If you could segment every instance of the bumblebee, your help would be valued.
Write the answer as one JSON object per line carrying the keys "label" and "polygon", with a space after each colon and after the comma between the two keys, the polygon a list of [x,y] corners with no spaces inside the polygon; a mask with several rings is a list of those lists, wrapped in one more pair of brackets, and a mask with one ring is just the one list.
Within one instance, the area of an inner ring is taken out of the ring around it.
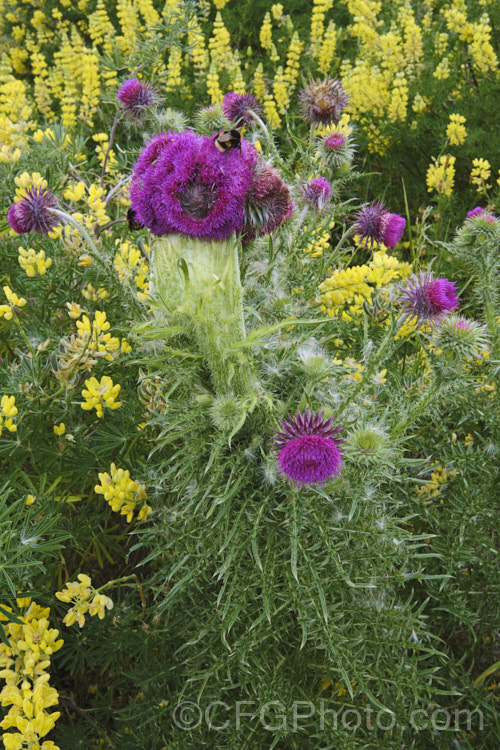
{"label": "bumblebee", "polygon": [[130,231],[136,231],[145,227],[137,220],[135,213],[132,208],[129,208],[127,212],[127,221],[128,227]]}
{"label": "bumblebee", "polygon": [[225,152],[233,148],[241,148],[241,135],[239,131],[235,129],[226,131],[222,131],[214,138],[217,149],[221,152]]}

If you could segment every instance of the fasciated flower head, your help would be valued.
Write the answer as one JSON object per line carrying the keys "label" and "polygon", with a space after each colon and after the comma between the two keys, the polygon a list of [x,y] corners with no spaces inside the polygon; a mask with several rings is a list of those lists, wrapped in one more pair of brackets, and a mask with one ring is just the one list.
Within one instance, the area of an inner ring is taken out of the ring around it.
{"label": "fasciated flower head", "polygon": [[59,225],[60,221],[51,209],[57,208],[58,202],[51,192],[42,188],[31,185],[24,190],[24,196],[10,207],[8,214],[8,221],[12,229],[18,234],[26,234],[30,232],[36,232],[43,235],[47,235],[51,232]]}
{"label": "fasciated flower head", "polygon": [[327,125],[338,122],[344,109],[347,106],[349,98],[347,93],[339,80],[326,78],[322,81],[314,81],[307,85],[299,94],[300,110],[301,115],[308,123],[320,125]]}
{"label": "fasciated flower head", "polygon": [[403,306],[403,319],[410,319],[416,318],[418,327],[426,326],[440,320],[448,313],[458,308],[460,300],[456,290],[456,283],[444,278],[436,278],[428,272],[421,272],[418,276],[413,274],[402,289],[401,299]]}
{"label": "fasciated flower head", "polygon": [[144,149],[135,165],[130,190],[132,209],[138,221],[158,236],[181,233],[204,240],[225,240],[233,233],[241,231],[244,223],[244,206],[247,193],[252,183],[253,169],[258,157],[256,150],[242,139],[240,150],[235,148],[221,154],[212,138],[200,136],[191,131],[187,130],[181,133],[162,133],[151,140]]}
{"label": "fasciated flower head", "polygon": [[125,81],[118,90],[116,95],[121,104],[124,111],[135,118],[143,116],[145,109],[161,102],[162,98],[157,88],[152,83],[140,81],[137,79],[133,78]]}
{"label": "fasciated flower head", "polygon": [[313,208],[319,211],[326,205],[331,193],[331,186],[329,181],[322,177],[318,177],[311,180],[302,186],[302,195],[306,202]]}
{"label": "fasciated flower head", "polygon": [[362,237],[362,245],[372,247],[377,243],[383,243],[386,247],[391,248],[395,246],[402,237],[406,223],[405,219],[397,214],[389,213],[381,201],[376,201],[366,205],[356,215],[356,220],[354,226],[355,232]]}
{"label": "fasciated flower head", "polygon": [[245,215],[245,220],[242,231],[242,242],[248,242],[258,236],[263,236],[274,231],[290,217],[293,211],[293,204],[289,189],[282,180],[277,170],[259,158],[254,167],[251,185],[246,198]]}
{"label": "fasciated flower head", "polygon": [[310,484],[315,485],[322,484],[335,475],[339,475],[342,464],[342,454],[339,446],[343,442],[337,435],[341,429],[332,427],[333,419],[324,419],[319,410],[315,415],[310,411],[306,410],[303,415],[298,412],[295,419],[290,418],[286,421],[281,420],[282,431],[278,431],[273,437],[280,473],[300,485]]}
{"label": "fasciated flower head", "polygon": [[254,115],[262,117],[262,108],[256,97],[251,94],[240,94],[233,92],[229,92],[224,97],[222,103],[223,111],[226,118],[236,127],[248,127],[255,119]]}

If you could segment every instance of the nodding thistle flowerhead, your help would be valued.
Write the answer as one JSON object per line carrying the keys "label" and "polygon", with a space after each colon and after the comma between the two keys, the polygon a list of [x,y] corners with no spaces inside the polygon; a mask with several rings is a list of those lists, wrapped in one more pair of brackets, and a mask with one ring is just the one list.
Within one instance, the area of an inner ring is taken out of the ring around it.
{"label": "nodding thistle flowerhead", "polygon": [[457,364],[471,358],[481,358],[482,354],[489,344],[489,340],[486,327],[475,321],[466,319],[455,314],[451,314],[438,322],[432,329],[432,341],[435,349],[451,364]]}
{"label": "nodding thistle flowerhead", "polygon": [[309,123],[321,125],[326,125],[338,122],[344,109],[347,106],[349,98],[340,81],[336,79],[329,79],[327,78],[322,81],[314,81],[307,85],[299,94],[300,108],[300,115]]}
{"label": "nodding thistle flowerhead", "polygon": [[303,197],[311,207],[319,211],[326,205],[331,193],[331,186],[328,180],[322,177],[311,179],[307,184],[304,184],[301,189]]}
{"label": "nodding thistle flowerhead", "polygon": [[161,102],[163,98],[156,87],[152,83],[139,81],[138,79],[133,78],[125,81],[118,90],[116,95],[122,106],[123,110],[133,117],[139,118],[143,116],[145,108],[152,106]]}
{"label": "nodding thistle flowerhead", "polygon": [[394,247],[402,237],[406,223],[405,219],[397,214],[387,212],[382,201],[376,201],[366,205],[356,215],[356,220],[354,224],[355,232],[362,237],[362,243],[365,247],[369,246],[372,247],[377,243],[382,242],[388,249]]}
{"label": "nodding thistle flowerhead", "polygon": [[25,234],[33,231],[43,235],[47,235],[55,229],[60,222],[58,218],[51,210],[58,207],[58,202],[51,192],[40,187],[36,187],[32,184],[25,189],[24,196],[10,207],[8,214],[8,221],[12,229],[18,234]]}
{"label": "nodding thistle flowerhead", "polygon": [[221,103],[217,102],[208,107],[198,110],[194,116],[196,127],[200,134],[208,136],[216,132],[230,129],[231,123],[225,115]]}
{"label": "nodding thistle flowerhead", "polygon": [[230,394],[218,397],[213,402],[210,409],[210,415],[215,426],[223,432],[227,434],[237,430],[243,425],[247,412],[246,406],[243,399]]}
{"label": "nodding thistle flowerhead", "polygon": [[248,127],[255,119],[255,115],[262,117],[262,107],[254,95],[250,94],[238,94],[234,92],[229,92],[224,97],[222,103],[223,112],[227,119],[236,127]]}
{"label": "nodding thistle flowerhead", "polygon": [[283,182],[277,170],[259,158],[254,166],[252,182],[246,198],[245,217],[242,233],[242,242],[248,242],[258,236],[263,236],[276,230],[285,221],[289,218],[293,211],[293,204],[288,187]]}
{"label": "nodding thistle flowerhead", "polygon": [[486,209],[478,206],[473,209],[467,213],[466,219],[471,219],[479,215],[483,220],[490,222],[494,222],[497,217],[492,214],[489,214]]}
{"label": "nodding thistle flowerhead", "polygon": [[355,150],[353,141],[350,133],[338,132],[328,133],[325,137],[319,138],[317,143],[319,155],[321,163],[328,165],[328,166],[338,168],[351,163]]}
{"label": "nodding thistle flowerhead", "polygon": [[418,276],[413,274],[403,287],[401,300],[403,304],[403,319],[412,319],[416,317],[418,328],[433,323],[442,319],[449,312],[458,308],[460,300],[456,291],[456,283],[444,278],[435,278],[429,272],[421,272]]}
{"label": "nodding thistle flowerhead", "polygon": [[223,240],[243,229],[245,199],[252,183],[253,169],[258,157],[256,150],[246,142],[242,140],[240,149],[231,149],[223,153],[218,150],[212,138],[200,136],[189,130],[179,133],[163,133],[152,139],[141,153],[134,167],[130,190],[132,208],[138,221],[150,229],[152,233],[159,236],[180,233],[206,240]]}
{"label": "nodding thistle flowerhead", "polygon": [[369,464],[376,463],[382,460],[387,453],[388,438],[387,434],[375,425],[367,425],[365,424],[355,429],[347,436],[346,443],[346,454],[353,460],[361,464]]}
{"label": "nodding thistle flowerhead", "polygon": [[342,148],[345,144],[345,136],[341,133],[333,133],[325,138],[324,143],[326,148],[332,151],[336,151]]}
{"label": "nodding thistle flowerhead", "polygon": [[315,415],[307,409],[303,415],[298,412],[296,418],[285,421],[281,420],[282,431],[276,432],[273,439],[275,444],[274,448],[276,452],[280,473],[298,484],[304,485],[309,484],[316,485],[325,483],[327,479],[340,474],[340,468],[342,464],[342,454],[339,447],[342,441],[337,435],[341,428],[332,428],[333,418],[325,420],[319,410]]}

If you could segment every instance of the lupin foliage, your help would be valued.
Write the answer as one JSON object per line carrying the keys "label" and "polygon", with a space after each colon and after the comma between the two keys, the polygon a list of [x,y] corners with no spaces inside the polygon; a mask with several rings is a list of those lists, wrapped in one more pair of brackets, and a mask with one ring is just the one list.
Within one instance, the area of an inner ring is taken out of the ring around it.
{"label": "lupin foliage", "polygon": [[[456,2],[417,18],[426,43],[412,71],[390,67],[401,44],[389,21],[403,20],[407,45],[413,21],[403,5],[384,7],[354,23],[361,5],[291,4],[281,13],[261,3],[169,3],[162,9],[147,3],[60,6],[61,17],[30,18],[13,2],[4,20],[10,56],[1,71],[0,126],[9,137],[0,168],[3,217],[14,198],[21,174],[38,172],[93,236],[97,256],[75,229],[58,238],[13,236],[2,223],[2,283],[27,302],[0,320],[0,396],[15,397],[16,415],[3,414],[0,454],[3,482],[0,510],[1,615],[11,621],[25,611],[15,598],[26,593],[51,610],[51,627],[58,627],[65,644],[51,657],[50,682],[58,691],[61,716],[50,736],[60,748],[193,748],[398,748],[495,748],[500,736],[497,717],[498,541],[494,525],[498,478],[498,291],[499,225],[477,217],[458,227],[478,196],[468,179],[473,155],[492,158],[496,148],[477,107],[495,94],[494,61],[488,57],[483,6],[469,1],[465,9],[470,26],[459,32]],[[148,299],[149,269],[156,248],[145,231],[131,234],[123,220],[128,206],[126,183],[143,139],[161,130],[224,124],[220,109],[193,114],[218,98],[202,66],[209,61],[224,94],[237,80],[233,46],[239,39],[242,76],[251,91],[261,62],[268,106],[264,119],[246,134],[292,186],[297,206],[293,219],[276,233],[238,249],[245,334],[231,345],[230,368],[244,367],[249,380],[234,394],[219,379],[203,331],[211,324],[210,305],[197,307],[186,294],[186,267],[173,268],[161,300]],[[358,108],[339,128],[358,144],[355,162],[327,167],[321,162],[321,138],[296,117],[298,87],[323,72],[321,56],[329,20],[335,20],[339,45],[326,72],[338,75],[343,56],[363,73],[349,76]],[[271,437],[281,420],[307,408],[333,417],[345,437],[342,475],[324,486],[298,489],[279,476]],[[433,332],[400,325],[398,287],[410,272],[428,268],[459,283],[462,314],[483,326],[472,350],[435,338]],[[458,156],[460,194],[438,193],[438,212],[427,208],[426,168],[448,145],[444,134],[448,120],[432,104],[446,99],[453,112],[463,101],[470,138]],[[409,239],[392,252],[363,248],[348,231],[364,197],[384,198],[390,211],[406,206]],[[169,99],[140,123],[120,118],[105,175],[100,174],[115,113],[116,82],[137,73],[165,88]],[[68,607],[54,596],[80,573],[91,575],[93,587],[106,586],[115,606],[103,619],[89,618],[82,629],[62,625]],[[95,488],[112,465],[128,470],[133,481],[145,487],[152,515],[129,523]],[[412,710],[481,710],[485,724],[416,731],[407,724]],[[272,127],[270,96],[278,107],[277,67],[285,65],[294,32],[309,42],[296,81],[289,66],[289,101]],[[98,416],[81,408],[86,378],[119,382],[121,407]],[[86,124],[71,120],[81,91],[67,81],[72,48],[97,76],[85,78]],[[331,181],[333,201],[317,214],[301,202],[300,185],[319,174]],[[225,702],[189,731],[173,721],[176,704]],[[368,707],[392,730],[342,725],[342,711]],[[45,252],[53,265],[30,278],[19,262],[19,246]],[[379,64],[385,72],[377,82],[384,107],[364,110],[358,99]],[[402,116],[386,87],[405,71],[413,103]],[[11,113],[6,101],[22,104],[21,89],[37,104],[40,114]],[[84,339],[84,315],[103,324],[102,312],[111,326]],[[268,11],[274,49],[260,48],[262,20]],[[230,32],[231,54],[224,52],[224,32],[214,35],[218,11]],[[74,20],[93,42],[88,54],[80,49]],[[449,78],[432,74],[443,56],[449,57]],[[52,25],[69,41],[58,58]],[[42,68],[39,53],[49,66],[51,84],[44,95]],[[478,193],[498,205],[498,189],[490,186]],[[173,50],[181,52],[180,83],[176,83]],[[299,712],[315,714],[293,722],[293,704],[302,701]],[[126,17],[127,12],[145,21],[146,31]],[[470,52],[462,68],[453,61]],[[330,709],[340,712],[336,727]]]}

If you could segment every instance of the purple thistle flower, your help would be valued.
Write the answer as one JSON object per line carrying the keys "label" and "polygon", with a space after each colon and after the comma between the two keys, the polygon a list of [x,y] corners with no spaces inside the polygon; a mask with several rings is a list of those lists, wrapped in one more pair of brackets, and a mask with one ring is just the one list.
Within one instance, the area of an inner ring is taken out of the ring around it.
{"label": "purple thistle flower", "polygon": [[242,242],[252,241],[257,236],[262,236],[272,233],[291,216],[294,208],[289,189],[282,180],[277,170],[259,158],[254,166],[252,183],[247,196],[245,210],[245,220],[242,231]]}
{"label": "purple thistle flower", "polygon": [[385,246],[389,248],[395,247],[403,235],[406,223],[406,220],[398,214],[391,213],[387,213],[383,220],[383,228],[382,241]]}
{"label": "purple thistle flower", "polygon": [[496,216],[489,214],[486,210],[478,206],[473,209],[467,213],[467,219],[470,219],[479,216],[484,220],[489,222],[493,222],[496,220]]}
{"label": "purple thistle flower", "polygon": [[57,208],[58,204],[57,200],[50,191],[30,185],[25,191],[24,197],[11,206],[8,213],[8,221],[12,229],[18,234],[25,234],[33,231],[43,235],[47,235],[59,225],[60,220],[50,209]]}
{"label": "purple thistle flower", "polygon": [[331,192],[331,186],[328,180],[322,177],[311,179],[309,182],[302,186],[302,191],[304,199],[316,210],[321,210],[326,204]]}
{"label": "purple thistle flower", "polygon": [[180,133],[163,133],[152,139],[141,153],[135,165],[130,190],[132,208],[137,219],[155,235],[163,235],[181,233],[205,240],[225,240],[233,233],[241,231],[245,217],[244,211],[245,199],[252,182],[252,169],[258,157],[256,150],[245,141],[241,141],[241,148],[221,153],[216,147],[213,138],[199,136],[188,129]]}
{"label": "purple thistle flower", "polygon": [[131,115],[135,117],[141,117],[144,113],[144,108],[157,104],[163,100],[157,88],[150,83],[140,81],[137,79],[133,78],[125,81],[118,90],[116,96],[121,103],[124,110]]}
{"label": "purple thistle flower", "polygon": [[299,94],[300,108],[300,114],[306,121],[313,124],[326,125],[338,122],[344,109],[347,106],[349,98],[340,81],[336,79],[329,79],[327,78],[322,81],[314,81],[307,85]]}
{"label": "purple thistle flower", "polygon": [[295,420],[289,417],[289,421],[280,420],[282,431],[277,431],[273,437],[280,473],[299,484],[323,484],[329,478],[340,474],[340,468],[342,464],[342,454],[340,450],[340,444],[344,441],[336,436],[341,428],[332,428],[333,418],[324,420],[319,410],[315,415],[306,409],[303,415],[298,412]]}
{"label": "purple thistle flower", "polygon": [[418,327],[441,320],[449,312],[459,308],[460,299],[457,294],[455,282],[451,282],[445,278],[435,278],[429,272],[421,272],[418,276],[413,274],[402,289],[403,319],[411,319],[416,317]]}
{"label": "purple thistle flower", "polygon": [[341,148],[345,145],[345,140],[344,136],[340,133],[333,133],[326,137],[324,142],[327,149],[335,151]]}
{"label": "purple thistle flower", "polygon": [[393,214],[386,211],[384,204],[380,201],[375,201],[367,205],[356,214],[356,220],[354,224],[355,232],[363,237],[363,245],[373,247],[375,243],[382,242],[385,246],[390,248],[395,246],[400,239],[404,231],[406,220],[397,214]]}
{"label": "purple thistle flower", "polygon": [[262,107],[254,95],[250,94],[238,94],[234,92],[229,92],[223,97],[222,105],[224,114],[229,121],[237,128],[245,126],[248,127],[255,119],[254,114],[260,117],[262,116]]}

